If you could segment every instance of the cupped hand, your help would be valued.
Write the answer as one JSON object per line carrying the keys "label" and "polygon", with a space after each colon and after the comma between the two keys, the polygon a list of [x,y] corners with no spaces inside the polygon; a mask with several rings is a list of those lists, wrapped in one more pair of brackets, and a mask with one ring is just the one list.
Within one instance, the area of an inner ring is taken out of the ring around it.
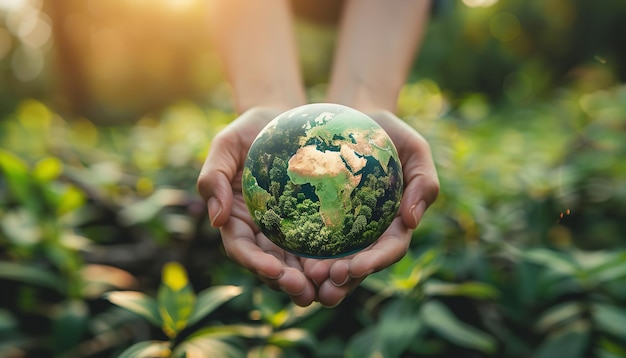
{"label": "cupped hand", "polygon": [[198,189],[207,204],[211,224],[220,229],[225,250],[229,257],[255,274],[270,287],[286,292],[297,305],[306,306],[317,300],[328,307],[337,305],[369,274],[383,269],[399,260],[408,250],[412,232],[417,226],[425,210],[436,198],[439,186],[436,172],[428,144],[420,134],[390,112],[385,111],[369,113],[388,133],[397,147],[403,168],[405,187],[398,215],[377,242],[361,252],[345,258],[320,260],[300,257],[287,252],[275,245],[261,233],[248,212],[241,191],[241,175],[247,151],[261,129],[283,110],[273,108],[255,108],[245,112],[222,131],[213,139],[211,149],[198,178]]}
{"label": "cupped hand", "polygon": [[345,258],[321,260],[304,260],[304,272],[307,277],[318,284],[318,301],[327,306],[333,306],[339,303],[370,274],[381,270],[400,260],[408,251],[413,230],[417,227],[426,209],[435,201],[439,191],[439,183],[429,144],[418,132],[389,111],[366,113],[384,128],[396,146],[402,165],[405,187],[398,214],[389,227],[373,245],[355,254]]}
{"label": "cupped hand", "polygon": [[253,141],[264,126],[287,108],[254,108],[245,112],[217,135],[212,141],[210,151],[200,172],[197,185],[199,192],[205,201],[212,226],[220,228],[223,243],[226,254],[236,262],[255,274],[270,287],[286,292],[297,305],[306,306],[312,303],[316,297],[316,291],[312,281],[305,276],[301,258],[285,251],[274,244],[264,235],[259,230],[248,211],[242,195],[241,181],[242,171],[247,153]]}

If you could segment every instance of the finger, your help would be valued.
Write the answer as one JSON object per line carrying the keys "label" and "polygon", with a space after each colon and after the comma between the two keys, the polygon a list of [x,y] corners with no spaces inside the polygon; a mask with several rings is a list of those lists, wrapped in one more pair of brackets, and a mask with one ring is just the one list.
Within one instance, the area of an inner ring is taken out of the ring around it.
{"label": "finger", "polygon": [[429,145],[423,136],[405,122],[389,112],[377,112],[374,117],[389,135],[396,146],[402,164],[404,184],[405,186],[399,211],[406,225],[413,229],[417,227],[425,210],[436,200],[439,192],[439,183],[435,165]]}
{"label": "finger", "polygon": [[[281,254],[279,249],[271,250],[263,249],[258,245],[257,241],[270,241],[263,237],[256,237],[251,227],[247,225],[244,221],[235,217],[231,217],[221,229],[222,239],[225,251],[229,257],[245,268],[258,275],[270,279],[278,279],[283,273],[283,264]],[[260,233],[256,235],[262,236]]]}
{"label": "finger", "polygon": [[210,219],[213,226],[218,227],[224,225],[230,215],[233,191],[240,192],[241,171],[243,167],[248,150],[259,132],[276,114],[276,110],[255,108],[245,112],[214,137],[212,141],[210,150],[200,172],[197,183],[198,191],[207,204]]}
{"label": "finger", "polygon": [[336,260],[330,259],[311,259],[307,258],[303,260],[303,266],[305,274],[314,284],[318,287],[325,281],[329,278],[330,268],[335,261]]}
{"label": "finger", "polygon": [[420,137],[419,141],[416,136],[415,148],[403,149],[403,170],[405,185],[403,196],[400,205],[400,213],[406,225],[413,229],[417,227],[425,210],[436,200],[439,192],[439,183],[435,167],[430,150],[426,142]]}
{"label": "finger", "polygon": [[243,164],[240,152],[241,147],[236,136],[233,135],[231,130],[226,129],[221,132],[213,139],[209,153],[201,169],[197,182],[197,189],[200,194],[207,203],[207,207],[211,223],[215,228],[224,225],[230,214],[233,198],[233,192],[232,183],[236,178],[239,167]]}
{"label": "finger", "polygon": [[306,287],[307,282],[306,278],[302,272],[294,268],[290,267],[283,267],[283,273],[277,280],[278,285],[280,289],[291,296],[297,296],[303,293]]}
{"label": "finger", "polygon": [[364,278],[371,273],[379,271],[393,264],[402,258],[408,250],[411,239],[412,229],[404,225],[403,220],[397,216],[390,226],[381,237],[370,247],[356,254],[349,262],[349,276],[353,278]]}
{"label": "finger", "polygon": [[[302,265],[298,257],[286,253],[260,233],[256,233],[250,223],[243,219],[239,219],[235,214],[221,229],[224,247],[228,256],[245,268],[258,275],[261,280],[273,289],[281,290],[288,294],[297,305],[304,306],[310,305],[316,297],[315,288],[303,273]],[[242,210],[238,201],[233,209],[236,214]]]}
{"label": "finger", "polygon": [[291,300],[297,305],[303,307],[308,306],[315,301],[316,297],[316,292],[313,284],[309,282],[305,287],[304,291],[300,294],[296,296],[290,296]]}
{"label": "finger", "polygon": [[318,299],[321,304],[326,307],[330,308],[335,307],[341,303],[360,283],[363,279],[352,279],[346,284],[341,286],[337,286],[328,280],[321,284],[318,290]]}
{"label": "finger", "polygon": [[[279,259],[282,263],[282,273],[277,277],[270,278],[260,274],[258,268],[251,270],[256,272],[261,281],[273,289],[282,291],[289,295],[291,299],[296,305],[304,307],[309,306],[316,298],[316,291],[313,282],[307,279],[300,267],[299,263],[294,265],[293,262],[299,260],[293,256],[293,259],[287,259],[283,260]],[[266,253],[275,257],[280,256],[276,250],[272,252]]]}
{"label": "finger", "polygon": [[338,287],[347,284],[350,278],[349,263],[350,259],[343,259],[341,260],[337,260],[330,268],[329,272],[329,276],[331,283]]}
{"label": "finger", "polygon": [[278,288],[288,294],[294,303],[300,306],[308,306],[313,302],[316,296],[315,289],[310,281],[306,279],[303,272],[292,267],[287,267],[283,269],[283,275],[277,280]]}

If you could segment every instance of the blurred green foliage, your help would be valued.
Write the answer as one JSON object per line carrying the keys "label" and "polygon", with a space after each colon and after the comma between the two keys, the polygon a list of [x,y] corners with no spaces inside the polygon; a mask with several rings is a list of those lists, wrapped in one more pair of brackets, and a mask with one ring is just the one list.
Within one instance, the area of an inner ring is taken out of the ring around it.
{"label": "blurred green foliage", "polygon": [[[295,307],[284,294],[272,291],[222,254],[219,233],[208,224],[205,207],[194,189],[197,173],[215,135],[234,118],[219,85],[202,101],[178,100],[181,91],[157,110],[147,111],[129,106],[133,121],[122,125],[104,125],[88,114],[62,115],[41,77],[28,80],[29,71],[16,63],[26,55],[18,46],[38,44],[5,15],[6,29],[0,26],[0,218],[0,357],[115,357],[146,349],[208,352],[214,350],[234,356],[303,357],[377,356],[482,357],[626,357],[626,144],[626,94],[623,46],[616,46],[625,25],[623,1],[500,1],[489,7],[467,7],[481,1],[439,1],[411,81],[401,90],[397,113],[430,140],[443,190],[414,233],[409,253],[395,265],[371,276],[339,306],[329,310],[316,304],[306,308]],[[311,98],[316,99],[324,86],[321,58],[306,56]],[[302,24],[303,43],[333,34]],[[92,100],[106,104],[112,98],[93,96]],[[114,108],[126,108],[121,95]]]}

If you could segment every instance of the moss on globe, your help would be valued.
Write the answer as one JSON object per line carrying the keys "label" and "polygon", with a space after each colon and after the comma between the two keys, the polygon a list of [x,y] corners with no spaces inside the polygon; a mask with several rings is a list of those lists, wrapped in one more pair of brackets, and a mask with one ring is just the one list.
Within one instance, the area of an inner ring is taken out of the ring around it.
{"label": "moss on globe", "polygon": [[388,227],[397,213],[403,189],[402,171],[396,148],[387,134],[375,121],[363,113],[351,108],[337,104],[319,103],[297,107],[281,114],[271,121],[259,134],[251,146],[244,165],[242,180],[242,192],[250,214],[262,233],[278,246],[297,255],[316,258],[340,257],[362,250],[376,241]]}

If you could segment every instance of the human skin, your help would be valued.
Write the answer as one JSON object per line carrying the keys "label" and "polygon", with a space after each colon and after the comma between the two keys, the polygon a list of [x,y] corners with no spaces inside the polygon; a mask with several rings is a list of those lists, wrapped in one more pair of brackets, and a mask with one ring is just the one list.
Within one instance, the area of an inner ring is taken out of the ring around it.
{"label": "human skin", "polygon": [[306,306],[317,300],[327,307],[336,306],[369,274],[383,269],[398,261],[408,250],[413,230],[417,227],[425,211],[437,198],[439,184],[429,145],[421,135],[393,114],[398,94],[405,81],[421,37],[427,17],[428,1],[404,0],[371,0],[347,1],[340,25],[339,36],[327,98],[328,102],[343,104],[365,112],[382,126],[396,145],[403,168],[405,187],[398,215],[375,244],[346,258],[321,260],[301,257],[286,252],[269,241],[257,228],[247,210],[241,192],[241,175],[247,151],[261,129],[276,116],[285,110],[307,103],[299,69],[289,2],[280,0],[265,2],[231,0],[223,1],[215,0],[211,7],[215,44],[224,61],[227,75],[232,86],[236,109],[241,115],[215,137],[198,179],[198,190],[206,202],[211,225],[220,228],[225,251],[229,257],[255,274],[270,287],[286,292],[297,305]]}

